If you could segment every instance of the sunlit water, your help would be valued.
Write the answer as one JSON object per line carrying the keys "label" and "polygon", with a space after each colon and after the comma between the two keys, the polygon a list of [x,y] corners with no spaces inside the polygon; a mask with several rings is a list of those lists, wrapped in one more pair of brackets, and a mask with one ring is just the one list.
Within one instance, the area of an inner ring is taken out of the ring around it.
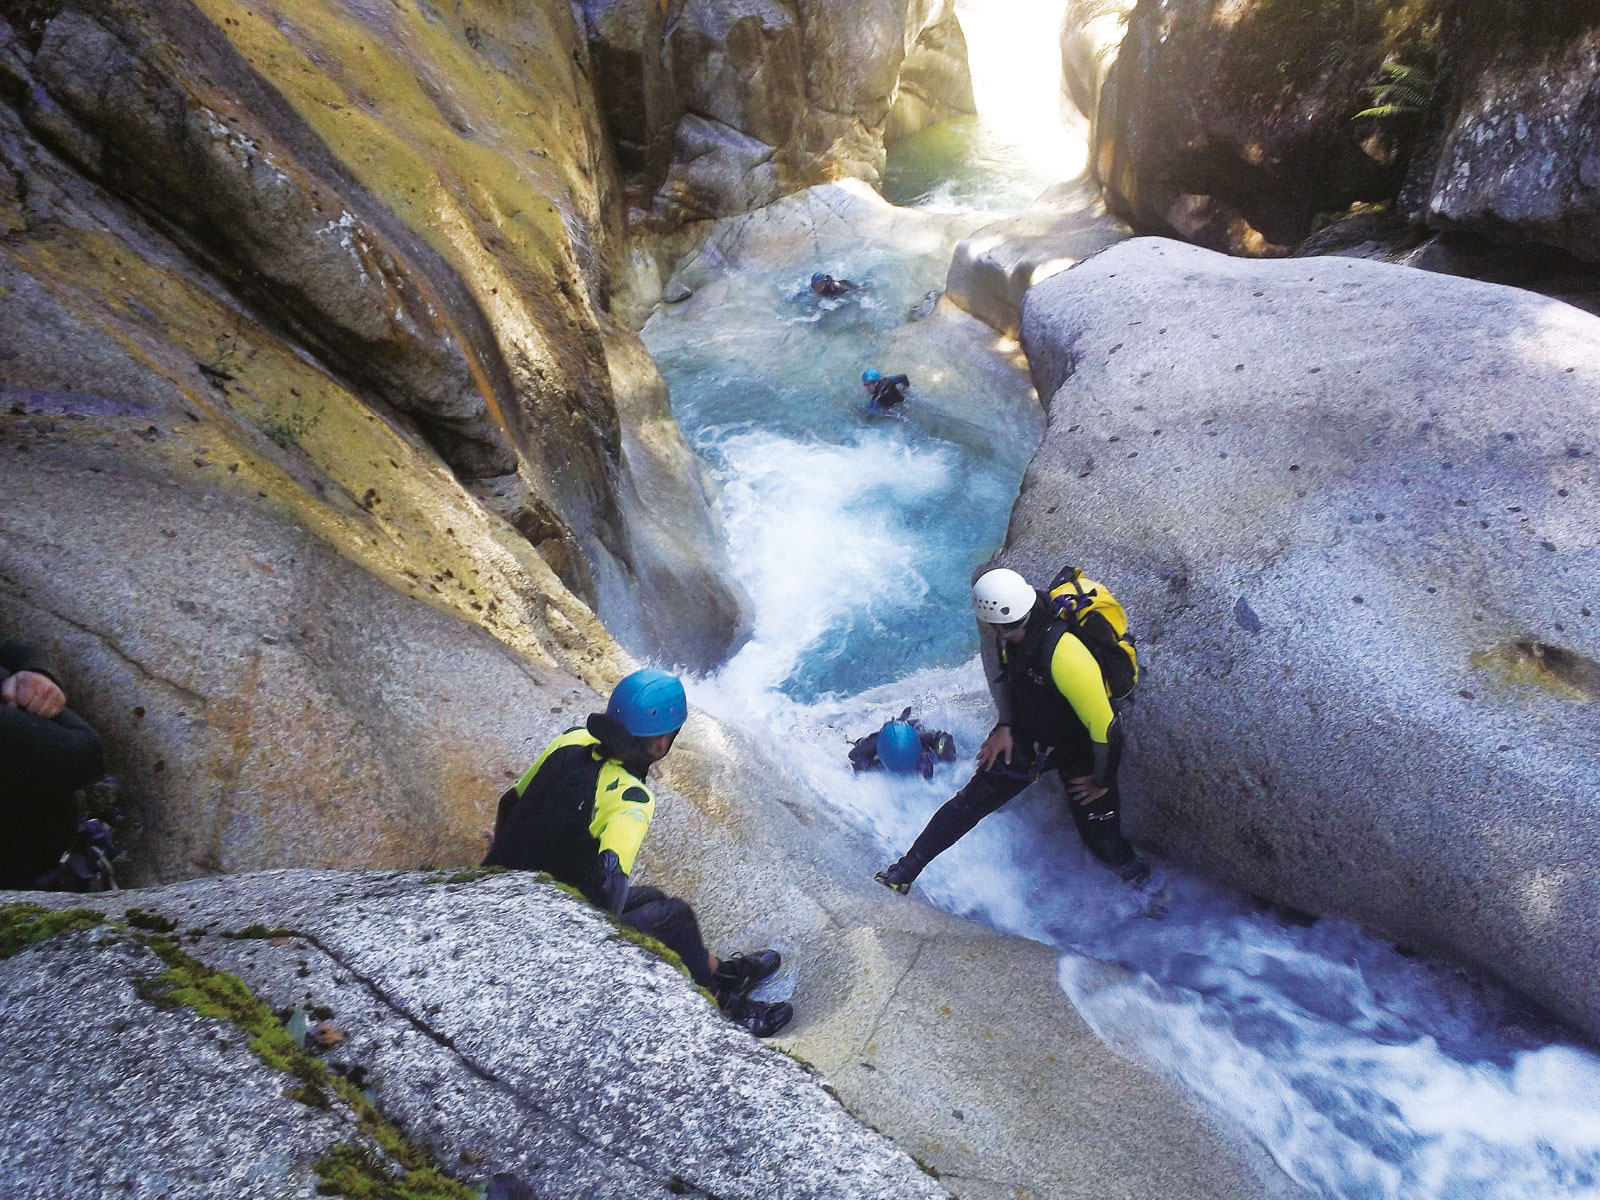
{"label": "sunlit water", "polygon": [[[995,418],[1018,398],[997,395],[992,364],[886,360],[908,348],[906,317],[941,276],[949,247],[862,243],[734,269],[715,306],[654,318],[644,336],[669,382],[678,419],[717,479],[731,558],[757,612],[753,640],[717,675],[690,683],[694,702],[765,741],[795,779],[877,841],[886,860],[901,851],[970,770],[970,755],[993,721],[966,598],[969,572],[997,547],[1041,422]],[[1519,1010],[1503,993],[1450,966],[1410,957],[1338,920],[1294,925],[1209,882],[1164,868],[1171,897],[1165,920],[1147,919],[1145,901],[1084,855],[1056,792],[1039,784],[986,821],[924,873],[908,903],[928,903],[1061,948],[1060,986],[1108,1044],[1180,1082],[1266,1149],[1289,1177],[1315,1195],[1365,1200],[1600,1200],[1600,1059]],[[925,140],[911,193],[935,209],[1018,206],[1042,174],[1038,160],[987,139],[976,171],[970,129],[948,144]],[[849,738],[869,732],[905,705],[957,737],[963,761],[940,768],[932,782],[851,773],[843,755]],[[893,419],[867,419],[856,380],[863,365],[908,371],[914,382],[910,404]],[[866,279],[867,290],[843,301],[817,301],[804,287],[814,268]]]}

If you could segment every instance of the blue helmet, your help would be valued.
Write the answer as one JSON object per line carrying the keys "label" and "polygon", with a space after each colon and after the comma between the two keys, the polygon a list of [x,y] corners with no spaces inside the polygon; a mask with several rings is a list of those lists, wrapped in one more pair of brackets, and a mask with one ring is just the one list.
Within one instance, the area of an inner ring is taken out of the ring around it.
{"label": "blue helmet", "polygon": [[869,368],[863,372],[862,379],[862,383],[872,383],[880,381],[882,377],[879,370]]}
{"label": "blue helmet", "polygon": [[877,744],[877,754],[880,761],[888,771],[899,774],[910,774],[917,771],[922,748],[919,734],[907,721],[895,720],[886,723],[879,732]]}
{"label": "blue helmet", "polygon": [[627,675],[616,685],[608,701],[606,715],[620,723],[634,737],[651,737],[676,731],[684,724],[687,714],[685,690],[678,678],[666,672],[654,669],[643,669]]}
{"label": "blue helmet", "polygon": [[811,276],[810,283],[814,287],[832,282],[832,278],[828,274],[818,271]]}

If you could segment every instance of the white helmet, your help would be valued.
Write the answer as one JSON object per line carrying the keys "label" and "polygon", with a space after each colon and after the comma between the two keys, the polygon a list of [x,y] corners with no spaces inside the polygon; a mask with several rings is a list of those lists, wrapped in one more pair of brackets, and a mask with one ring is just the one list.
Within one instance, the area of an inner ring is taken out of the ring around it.
{"label": "white helmet", "polygon": [[979,620],[991,624],[1000,625],[1013,623],[1028,616],[1036,601],[1036,592],[1020,574],[1012,570],[1002,568],[988,571],[976,580],[972,591],[973,607]]}

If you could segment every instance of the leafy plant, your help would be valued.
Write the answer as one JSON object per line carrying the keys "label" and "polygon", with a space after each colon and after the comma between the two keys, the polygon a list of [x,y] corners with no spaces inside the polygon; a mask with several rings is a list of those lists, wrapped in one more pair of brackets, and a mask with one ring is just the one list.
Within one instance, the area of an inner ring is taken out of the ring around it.
{"label": "leafy plant", "polygon": [[1383,119],[1419,114],[1426,109],[1433,96],[1436,80],[1432,72],[1422,67],[1408,66],[1391,59],[1384,62],[1381,69],[1383,80],[1362,89],[1371,95],[1373,106],[1356,113],[1352,119],[1375,118]]}

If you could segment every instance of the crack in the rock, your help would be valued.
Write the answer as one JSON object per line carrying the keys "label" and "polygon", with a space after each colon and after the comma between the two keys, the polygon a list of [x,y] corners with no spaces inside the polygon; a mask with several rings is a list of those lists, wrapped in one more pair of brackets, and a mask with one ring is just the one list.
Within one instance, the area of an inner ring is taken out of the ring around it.
{"label": "crack in the rock", "polygon": [[208,698],[177,682],[160,675],[134,658],[110,636],[39,602],[35,596],[23,594],[13,586],[5,589],[18,601],[45,613],[78,631],[94,638],[103,644],[111,653],[129,665],[136,673],[153,682],[166,687],[182,696],[196,706],[203,708],[209,704]]}
{"label": "crack in the rock", "polygon": [[[545,1118],[584,1146],[610,1159],[627,1163],[649,1178],[662,1177],[657,1165],[642,1162],[597,1142],[580,1128],[551,1112],[521,1089],[506,1081],[459,1049],[452,1038],[434,1029],[394,998],[375,980],[357,969],[314,934],[296,930],[294,936],[305,940],[370,992],[372,996],[423,1035],[447,1051],[472,1075],[509,1095],[521,1105]],[[703,1200],[721,1200],[715,1194],[697,1186],[676,1173],[667,1176],[694,1190],[680,1194],[698,1196]]]}
{"label": "crack in the rock", "polygon": [[930,938],[923,935],[917,935],[917,948],[910,961],[895,982],[893,987],[883,1003],[857,1054],[858,1059],[866,1054],[869,1046],[875,1038],[887,1015],[889,1007],[897,997],[900,988],[918,964]]}

